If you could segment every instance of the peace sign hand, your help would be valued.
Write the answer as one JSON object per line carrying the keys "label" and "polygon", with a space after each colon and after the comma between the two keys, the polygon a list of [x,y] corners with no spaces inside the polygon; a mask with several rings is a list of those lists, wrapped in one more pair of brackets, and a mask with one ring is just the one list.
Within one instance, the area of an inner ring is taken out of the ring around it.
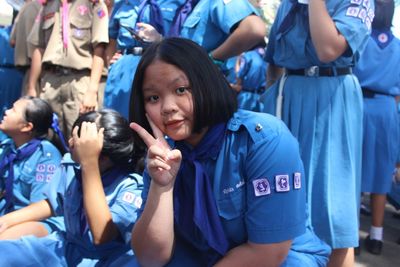
{"label": "peace sign hand", "polygon": [[174,183],[181,164],[182,156],[180,151],[176,149],[172,150],[166,141],[163,134],[157,126],[148,118],[149,123],[154,133],[154,137],[150,134],[142,127],[136,123],[131,123],[130,126],[133,130],[135,130],[142,139],[148,148],[147,159],[147,168],[150,176],[156,184],[162,187],[167,186],[172,187]]}

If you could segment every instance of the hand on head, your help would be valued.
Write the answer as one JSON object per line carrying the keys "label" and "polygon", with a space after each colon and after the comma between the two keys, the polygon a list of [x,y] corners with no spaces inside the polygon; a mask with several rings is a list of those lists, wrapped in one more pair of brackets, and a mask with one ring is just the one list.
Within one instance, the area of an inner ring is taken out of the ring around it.
{"label": "hand on head", "polygon": [[97,129],[96,123],[92,122],[83,122],[81,125],[80,136],[78,136],[79,127],[77,126],[73,129],[72,136],[70,140],[70,147],[72,144],[72,153],[76,162],[82,165],[89,163],[90,164],[98,161],[101,151],[103,147],[103,143],[104,135],[103,137],[104,128]]}
{"label": "hand on head", "polygon": [[148,148],[147,159],[147,169],[151,177],[155,183],[162,187],[167,186],[173,186],[176,177],[179,170],[182,158],[181,152],[176,149],[172,150],[166,141],[163,134],[160,130],[151,120],[147,115],[147,118],[152,129],[154,134],[154,137],[138,124],[136,123],[131,123],[130,125],[133,130],[140,136]]}

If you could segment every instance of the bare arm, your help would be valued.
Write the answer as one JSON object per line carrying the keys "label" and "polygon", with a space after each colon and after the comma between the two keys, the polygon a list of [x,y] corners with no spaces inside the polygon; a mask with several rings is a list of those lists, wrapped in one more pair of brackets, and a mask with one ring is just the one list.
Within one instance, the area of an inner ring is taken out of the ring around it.
{"label": "bare arm", "polygon": [[0,218],[0,233],[11,227],[21,223],[32,221],[39,221],[43,220],[52,216],[52,210],[50,205],[47,200],[42,200],[31,204],[23,208],[9,213],[1,217]]}
{"label": "bare arm", "polygon": [[97,103],[97,94],[102,73],[104,65],[105,44],[99,44],[94,48],[92,65],[91,70],[89,87],[86,92],[84,96],[83,101],[80,108],[80,113],[84,113],[95,110]]}
{"label": "bare arm", "polygon": [[98,131],[95,123],[84,122],[81,126],[80,137],[78,137],[78,127],[74,128],[72,136],[73,136],[74,150],[78,158],[77,161],[81,164],[82,174],[83,202],[87,220],[93,236],[93,242],[97,245],[109,242],[119,237],[119,232],[117,226],[113,223],[111,213],[106,199],[100,174],[99,159],[100,152],[103,144],[103,128]]}
{"label": "bare arm", "polygon": [[117,43],[115,39],[112,39],[110,38],[109,42],[105,51],[105,63],[108,68],[111,64],[111,60],[116,52],[117,52]]}
{"label": "bare arm", "polygon": [[267,89],[279,79],[283,74],[283,69],[275,65],[271,64],[269,64],[267,70],[266,76],[267,78],[266,87]]}
{"label": "bare arm", "polygon": [[279,243],[271,244],[257,244],[248,242],[232,249],[214,266],[217,267],[222,267],[226,266],[233,267],[237,266],[256,267],[276,267],[280,266],[285,259],[287,255],[291,245],[291,240]]}
{"label": "bare arm", "polygon": [[135,225],[132,234],[132,247],[139,262],[143,266],[164,266],[170,259],[173,253],[174,241],[174,226],[173,203],[173,186],[181,161],[181,153],[177,150],[171,150],[162,133],[149,119],[150,124],[152,127],[155,138],[148,133],[147,131],[137,124],[132,123],[131,126],[141,137],[149,148],[147,156],[147,168],[152,179],[144,210],[141,216]]}
{"label": "bare arm", "polygon": [[337,29],[334,22],[330,16],[327,10],[326,5],[324,0],[310,0],[308,10],[309,8],[309,19],[310,29],[312,41],[317,53],[317,55],[320,61],[327,63],[335,60],[345,52],[348,47],[347,41],[341,33]]}
{"label": "bare arm", "polygon": [[262,42],[266,34],[266,28],[264,23],[261,18],[255,15],[250,15],[242,20],[239,25],[229,37],[219,47],[215,49],[212,53],[213,58],[221,60],[225,60],[231,57],[236,56]]}
{"label": "bare arm", "polygon": [[132,247],[141,265],[146,266],[164,266],[169,260],[173,253],[174,239],[173,194],[173,186],[163,187],[159,186],[153,182],[151,182],[150,188],[145,208],[140,218],[135,224],[132,234]]}
{"label": "bare arm", "polygon": [[40,76],[42,68],[42,60],[43,50],[37,47],[33,50],[31,60],[31,66],[29,78],[27,86],[28,86],[27,91],[27,95],[34,96],[36,97],[36,85]]}

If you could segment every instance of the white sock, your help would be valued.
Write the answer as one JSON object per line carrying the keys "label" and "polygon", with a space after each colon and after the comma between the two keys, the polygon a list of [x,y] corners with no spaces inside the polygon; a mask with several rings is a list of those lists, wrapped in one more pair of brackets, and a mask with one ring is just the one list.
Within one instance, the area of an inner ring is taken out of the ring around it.
{"label": "white sock", "polygon": [[377,227],[371,226],[370,231],[370,239],[373,240],[371,239],[380,240],[380,242],[383,238],[383,227]]}

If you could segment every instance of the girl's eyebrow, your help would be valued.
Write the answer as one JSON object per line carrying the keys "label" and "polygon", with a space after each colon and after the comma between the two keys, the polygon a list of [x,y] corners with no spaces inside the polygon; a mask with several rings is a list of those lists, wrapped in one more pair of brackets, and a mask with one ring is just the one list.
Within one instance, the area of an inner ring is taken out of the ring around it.
{"label": "girl's eyebrow", "polygon": [[[176,85],[174,84],[180,82],[184,83],[187,83],[187,85],[181,85],[184,86],[189,86],[189,80],[184,76],[186,75],[182,74],[178,76],[177,77],[166,84],[167,87],[172,85]],[[142,87],[142,91],[146,91],[157,90],[157,88],[155,88],[150,82],[150,86],[148,87]]]}

